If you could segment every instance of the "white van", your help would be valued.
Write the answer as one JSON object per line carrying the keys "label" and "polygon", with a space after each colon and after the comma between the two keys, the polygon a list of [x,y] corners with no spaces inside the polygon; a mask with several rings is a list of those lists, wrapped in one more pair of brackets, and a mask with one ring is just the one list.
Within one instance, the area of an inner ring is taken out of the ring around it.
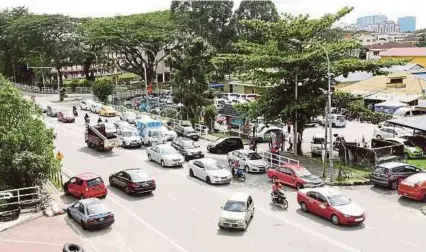
{"label": "white van", "polygon": [[232,100],[239,99],[240,95],[236,93],[226,93],[228,94],[224,94],[224,98],[229,99],[227,100]]}
{"label": "white van", "polygon": [[393,115],[394,118],[397,118],[411,116],[425,115],[426,113],[426,111],[423,111],[415,108],[415,106],[410,106],[412,107],[402,107],[396,110]]}
{"label": "white van", "polygon": [[325,136],[321,134],[314,134],[312,139],[311,146],[311,153],[312,157],[319,156],[321,156],[324,149],[325,140]]}
{"label": "white van", "polygon": [[[347,123],[347,122],[344,115],[336,114],[331,114],[329,118],[331,119],[332,123],[332,127],[345,127]],[[323,126],[326,123],[325,118],[324,118],[322,122]]]}

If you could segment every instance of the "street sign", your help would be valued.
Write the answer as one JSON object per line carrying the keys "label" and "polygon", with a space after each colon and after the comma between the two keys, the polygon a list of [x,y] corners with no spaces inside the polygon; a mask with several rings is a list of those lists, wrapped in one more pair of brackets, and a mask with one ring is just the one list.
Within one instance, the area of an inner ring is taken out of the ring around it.
{"label": "street sign", "polygon": [[62,160],[64,156],[63,155],[62,153],[58,151],[57,156],[56,154],[56,158],[60,161]]}

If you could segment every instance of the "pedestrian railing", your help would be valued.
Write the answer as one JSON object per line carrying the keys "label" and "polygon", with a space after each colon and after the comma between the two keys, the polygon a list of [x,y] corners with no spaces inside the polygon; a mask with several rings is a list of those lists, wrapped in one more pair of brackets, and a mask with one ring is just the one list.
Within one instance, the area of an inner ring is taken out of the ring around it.
{"label": "pedestrian railing", "polygon": [[270,165],[270,167],[277,166],[281,166],[285,164],[295,164],[299,165],[300,163],[298,160],[290,158],[277,154],[269,152],[263,152],[262,155],[263,159],[267,161]]}
{"label": "pedestrian railing", "polygon": [[76,93],[81,93],[79,94],[87,93],[91,93],[91,88],[89,87],[76,87],[75,89]]}
{"label": "pedestrian railing", "polygon": [[18,205],[22,208],[28,207],[39,206],[41,202],[41,190],[39,186],[31,187],[0,191],[0,212],[2,213],[11,212],[9,211],[1,211],[1,209],[7,209],[7,206],[14,205]]}
{"label": "pedestrian railing", "polygon": [[53,94],[57,92],[52,88],[43,88],[45,87],[41,88],[41,93],[46,94]]}

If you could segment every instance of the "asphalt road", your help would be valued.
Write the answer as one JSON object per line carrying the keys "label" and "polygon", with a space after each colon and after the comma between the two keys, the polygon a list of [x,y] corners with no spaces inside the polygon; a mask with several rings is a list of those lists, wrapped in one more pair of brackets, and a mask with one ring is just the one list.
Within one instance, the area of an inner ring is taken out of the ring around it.
{"label": "asphalt road", "polygon": [[[328,221],[312,215],[301,212],[297,204],[295,190],[288,189],[289,210],[284,211],[271,205],[269,193],[271,185],[264,174],[249,174],[246,183],[232,181],[231,185],[219,186],[210,186],[199,180],[188,177],[187,165],[182,168],[162,168],[158,165],[147,161],[145,148],[131,150],[115,149],[110,153],[99,153],[86,147],[84,140],[84,129],[83,112],[75,124],[56,123],[56,119],[47,119],[54,122],[58,136],[55,142],[57,149],[64,154],[63,171],[69,175],[87,172],[94,172],[101,175],[106,182],[109,174],[123,169],[138,167],[143,168],[156,179],[157,189],[151,196],[128,196],[114,188],[110,188],[105,203],[116,214],[116,223],[110,228],[90,232],[84,231],[69,219],[69,226],[84,239],[85,245],[98,252],[154,250],[175,252],[246,251],[257,251],[278,249],[302,252],[319,251],[335,252],[340,251],[406,251],[425,251],[424,229],[426,218],[417,210],[422,204],[400,198],[393,192],[369,186],[341,188],[342,192],[365,209],[367,215],[366,222],[360,226],[350,227],[336,227]],[[255,203],[255,215],[246,232],[218,231],[217,223],[221,208],[228,196],[237,191],[251,192]],[[225,163],[226,156],[207,155]],[[65,196],[63,200],[70,203],[76,200]],[[201,141],[202,146],[207,145]],[[92,116],[92,120],[98,117]]]}

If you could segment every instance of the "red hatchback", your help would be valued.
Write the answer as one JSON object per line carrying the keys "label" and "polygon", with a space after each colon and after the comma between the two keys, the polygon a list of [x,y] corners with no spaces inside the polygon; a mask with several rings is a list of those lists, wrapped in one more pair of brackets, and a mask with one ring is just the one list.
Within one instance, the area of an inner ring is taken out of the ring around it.
{"label": "red hatchback", "polygon": [[324,183],[321,179],[316,176],[311,174],[306,168],[297,164],[286,164],[280,167],[272,168],[267,170],[267,174],[268,178],[272,179],[273,182],[278,179],[283,183],[290,186],[300,189],[305,188],[320,187],[324,185]]}
{"label": "red hatchback", "polygon": [[64,184],[63,188],[65,193],[78,197],[82,199],[87,198],[101,198],[106,197],[107,193],[107,188],[104,183],[100,176],[92,173],[84,173],[71,178],[69,181]]}
{"label": "red hatchback", "polygon": [[405,197],[420,201],[426,201],[426,173],[418,173],[408,177],[400,182],[398,188],[398,194]]}

